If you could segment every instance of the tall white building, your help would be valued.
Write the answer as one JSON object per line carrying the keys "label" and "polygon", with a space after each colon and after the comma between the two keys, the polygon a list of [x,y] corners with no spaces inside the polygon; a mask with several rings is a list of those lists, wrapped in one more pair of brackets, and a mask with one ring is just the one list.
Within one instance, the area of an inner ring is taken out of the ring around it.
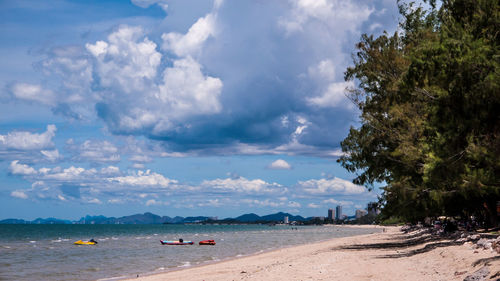
{"label": "tall white building", "polygon": [[289,218],[290,217],[286,216],[284,218],[284,224],[289,224]]}

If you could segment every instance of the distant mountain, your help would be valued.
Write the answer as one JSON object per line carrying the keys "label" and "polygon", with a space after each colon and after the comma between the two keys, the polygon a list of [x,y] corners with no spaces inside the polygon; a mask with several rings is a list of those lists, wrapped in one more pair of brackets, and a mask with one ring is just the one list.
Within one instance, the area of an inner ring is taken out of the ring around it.
{"label": "distant mountain", "polygon": [[[113,217],[97,216],[86,216],[77,221],[64,220],[53,218],[45,218],[47,219],[38,218],[32,221],[27,221],[20,219],[9,219],[1,220],[0,224],[159,224],[170,223],[174,224],[185,223],[216,222],[210,217],[203,216],[183,217],[177,216],[173,218],[166,216],[161,216],[148,212],[141,214],[136,214],[117,218]],[[284,217],[288,216],[290,221],[304,221],[309,220],[299,216],[294,216],[287,213],[280,212],[268,215],[262,217],[253,213],[245,214],[235,218],[228,218],[218,221],[225,223],[238,223],[277,222],[284,221]]]}
{"label": "distant mountain", "polygon": [[249,213],[251,214],[245,214],[238,217],[234,219],[234,220],[242,222],[253,222],[261,220],[261,217],[253,213]]}
{"label": "distant mountain", "polygon": [[80,224],[114,224],[116,219],[117,218],[112,217],[98,216],[92,216],[86,215],[88,216],[83,217],[78,221],[75,223]]}
{"label": "distant mountain", "polygon": [[64,220],[53,218],[48,218],[44,219],[40,218],[38,218],[31,222],[33,224],[71,224],[73,223],[69,220]]}
{"label": "distant mountain", "polygon": [[259,216],[253,213],[247,214],[245,214],[231,220],[248,223],[253,222],[277,222],[284,221],[284,217],[287,216],[289,217],[289,221],[305,221],[306,219],[301,216],[294,216],[290,214],[281,212],[277,213],[264,216]]}
{"label": "distant mountain", "polygon": [[5,220],[0,220],[0,224],[25,224],[30,223],[30,222],[20,219],[3,219]]}
{"label": "distant mountain", "polygon": [[279,213],[262,216],[261,219],[265,221],[283,221],[285,216],[287,216],[289,217],[289,221],[305,221],[306,219],[301,216],[294,216],[288,213],[279,212]]}
{"label": "distant mountain", "polygon": [[44,219],[42,218],[38,218],[32,221],[27,221],[20,219],[8,219],[2,220],[1,219],[0,224],[72,224],[72,221],[53,218],[48,218]]}

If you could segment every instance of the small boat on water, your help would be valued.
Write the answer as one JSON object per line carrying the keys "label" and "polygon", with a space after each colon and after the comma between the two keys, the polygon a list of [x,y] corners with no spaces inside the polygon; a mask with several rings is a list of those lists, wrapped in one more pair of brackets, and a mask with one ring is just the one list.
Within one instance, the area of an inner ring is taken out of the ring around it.
{"label": "small boat on water", "polygon": [[174,241],[170,241],[160,240],[161,244],[164,245],[192,245],[195,243],[191,241],[184,241],[181,239],[182,240]]}
{"label": "small boat on water", "polygon": [[92,239],[88,241],[77,240],[79,241],[74,242],[75,245],[95,245],[99,243],[93,239]]}
{"label": "small boat on water", "polygon": [[214,245],[217,243],[213,240],[202,240],[204,241],[200,241],[199,244],[200,245]]}

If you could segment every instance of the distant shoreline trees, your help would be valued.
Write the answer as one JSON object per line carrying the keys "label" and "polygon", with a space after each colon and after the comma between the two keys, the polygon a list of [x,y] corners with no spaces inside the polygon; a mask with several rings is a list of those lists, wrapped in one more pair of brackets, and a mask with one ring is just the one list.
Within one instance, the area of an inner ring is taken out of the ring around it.
{"label": "distant shoreline trees", "polygon": [[385,184],[380,200],[383,218],[396,217],[408,222],[423,221],[425,217],[458,216],[467,219],[473,216],[489,225],[497,226],[499,222],[496,205],[500,198],[500,56],[499,48],[500,13],[498,0],[442,0],[438,9],[435,0],[428,0],[429,10],[411,3],[398,2],[402,18],[399,30],[392,35],[385,33],[378,37],[364,35],[356,46],[357,50],[353,57],[354,65],[345,71],[345,81],[357,81],[357,87],[349,90],[348,97],[359,107],[361,124],[359,128],[351,128],[348,135],[341,144],[344,155],[337,161],[349,171],[356,173],[355,183],[372,188],[375,183]]}

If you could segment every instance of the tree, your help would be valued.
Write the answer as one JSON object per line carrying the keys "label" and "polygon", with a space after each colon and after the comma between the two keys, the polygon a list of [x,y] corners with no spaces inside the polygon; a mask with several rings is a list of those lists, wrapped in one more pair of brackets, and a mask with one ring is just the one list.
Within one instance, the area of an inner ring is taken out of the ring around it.
{"label": "tree", "polygon": [[357,80],[358,87],[350,91],[349,96],[361,111],[361,126],[350,130],[349,134],[341,144],[345,155],[338,160],[347,170],[357,173],[354,182],[371,188],[375,182],[386,183],[381,199],[383,216],[396,216],[414,222],[429,216],[449,215],[466,217],[472,215],[488,217],[491,224],[497,224],[495,209],[496,201],[500,200],[500,120],[499,55],[499,2],[491,0],[443,0],[438,11],[433,0],[429,2],[433,8],[426,10],[413,4],[399,3],[402,20],[400,24],[401,30],[390,36],[386,33],[378,37],[363,35],[358,45],[353,67],[346,69],[345,80]]}

